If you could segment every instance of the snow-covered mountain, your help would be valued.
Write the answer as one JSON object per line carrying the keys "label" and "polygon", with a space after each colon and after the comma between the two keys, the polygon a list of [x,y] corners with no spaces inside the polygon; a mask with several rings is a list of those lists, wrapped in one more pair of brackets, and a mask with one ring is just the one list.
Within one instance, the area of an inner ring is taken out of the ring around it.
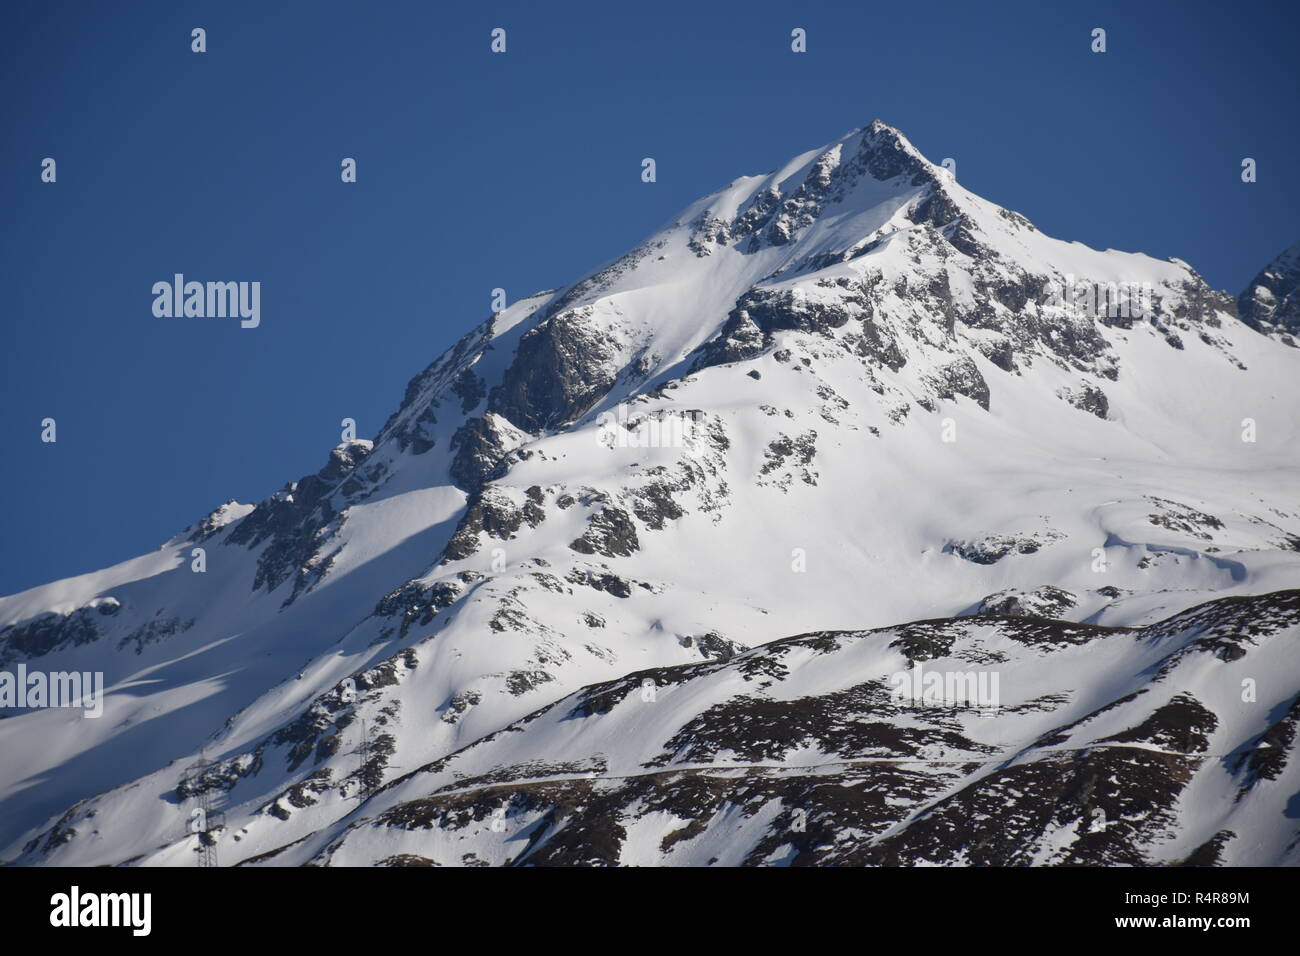
{"label": "snow-covered mountain", "polygon": [[[572,285],[513,302],[417,375],[376,439],[340,444],[322,468],[254,506],[228,502],[145,557],[0,599],[0,668],[105,673],[104,716],[51,707],[0,719],[0,859],[29,864],[190,864],[199,838],[186,830],[195,803],[221,809],[220,863],[787,862],[1296,862],[1295,703],[1300,692],[1300,567],[1300,355],[1275,304],[1267,320],[1207,285],[1187,264],[1050,239],[1022,217],[972,194],[880,121],[762,176],[744,177],[694,204],[632,251]],[[978,712],[947,701],[903,705],[888,692],[890,675],[958,664],[998,674],[999,702]],[[1240,301],[1287,298],[1268,268]]]}

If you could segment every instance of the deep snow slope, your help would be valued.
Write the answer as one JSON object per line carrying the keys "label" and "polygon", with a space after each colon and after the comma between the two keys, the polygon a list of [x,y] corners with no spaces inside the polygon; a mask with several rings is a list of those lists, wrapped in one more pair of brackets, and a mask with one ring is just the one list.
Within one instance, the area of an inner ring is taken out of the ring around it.
{"label": "deep snow slope", "polygon": [[[1146,627],[1213,598],[1271,593],[1300,584],[1300,351],[1273,327],[1239,320],[1237,300],[1210,289],[1187,264],[1049,239],[1022,217],[973,195],[879,121],[762,177],[746,177],[699,201],[632,251],[577,283],[512,303],[418,375],[375,440],[340,444],[322,468],[254,506],[230,502],[140,559],[0,599],[0,668],[103,671],[109,693],[99,720],[68,710],[21,711],[0,721],[0,858],[31,863],[189,863],[196,839],[184,829],[199,789],[224,810],[220,862],[233,863],[304,841],[267,862],[328,859],[337,840],[348,863],[420,851],[378,819],[377,787],[456,752],[511,766],[568,753],[627,769],[643,757],[640,725],[604,720],[597,735],[506,734],[537,749],[498,755],[490,736],[577,691],[654,667],[737,675],[745,649],[797,633],[851,631],[968,614],[1031,614],[1107,627]],[[1128,693],[1093,650],[1119,643],[1110,636],[1068,649],[1088,661],[1087,686],[1049,678],[1047,659],[1007,653],[1004,694],[1024,672],[1061,700],[1029,720],[998,713],[925,758],[989,767],[994,755]],[[1216,708],[1242,696],[1238,687],[1186,687],[1226,730],[1197,761],[1272,727]],[[1167,857],[1186,850],[1216,815],[1199,804],[1175,815]],[[1279,862],[1288,850],[1235,842],[1222,851],[1235,862]],[[1242,802],[1258,834],[1283,826],[1273,801]],[[809,679],[808,693],[862,714],[872,701],[835,697],[844,687]],[[1297,672],[1294,632],[1268,647],[1270,669]],[[1097,309],[1096,290],[1132,291],[1146,311]],[[830,744],[812,741],[763,762],[805,767]],[[1132,721],[1170,685],[1146,675],[1141,703],[1115,712]],[[1014,624],[998,617],[1001,637],[954,624],[971,643],[1016,641]],[[653,858],[645,835],[614,841],[624,862]],[[1039,834],[1042,863],[1072,843],[1060,828]],[[983,859],[969,842],[939,843],[949,863]],[[1179,798],[1223,802],[1228,791],[1186,782]],[[520,854],[480,842],[466,852],[497,863]],[[903,838],[896,859],[936,862]],[[199,783],[181,781],[197,759],[212,761]],[[205,549],[206,571],[192,571],[193,548]],[[974,768],[942,785],[971,786]],[[1270,620],[1275,605],[1242,605]],[[939,794],[937,776],[914,799]],[[722,693],[694,675],[689,686]]]}

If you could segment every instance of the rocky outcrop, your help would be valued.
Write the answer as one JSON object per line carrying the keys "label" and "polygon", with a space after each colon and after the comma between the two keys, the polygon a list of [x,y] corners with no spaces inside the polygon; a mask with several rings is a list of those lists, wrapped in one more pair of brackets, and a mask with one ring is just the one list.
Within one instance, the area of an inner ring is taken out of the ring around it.
{"label": "rocky outcrop", "polygon": [[1286,344],[1300,347],[1296,340],[1300,335],[1300,242],[1281,253],[1252,280],[1237,299],[1238,314],[1242,321],[1264,334],[1275,335]]}

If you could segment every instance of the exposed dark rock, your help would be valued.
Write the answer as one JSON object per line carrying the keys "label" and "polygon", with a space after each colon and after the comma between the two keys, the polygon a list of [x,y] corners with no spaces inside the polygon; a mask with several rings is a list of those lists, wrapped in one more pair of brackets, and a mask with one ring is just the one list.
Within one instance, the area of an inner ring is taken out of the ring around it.
{"label": "exposed dark rock", "polygon": [[626,557],[639,550],[640,546],[634,523],[626,512],[618,508],[607,506],[589,519],[588,527],[581,536],[568,546],[581,554],[601,554],[607,557]]}
{"label": "exposed dark rock", "polygon": [[679,642],[686,647],[695,647],[704,658],[708,659],[722,661],[728,660],[748,649],[744,645],[727,639],[713,630],[699,635],[689,635],[679,638]]}
{"label": "exposed dark rock", "polygon": [[669,482],[660,480],[650,482],[632,491],[632,508],[636,517],[652,530],[663,530],[667,521],[675,520],[683,516],[684,511],[672,497],[672,492],[677,489]]}
{"label": "exposed dark rock", "polygon": [[590,570],[584,571],[575,568],[569,573],[567,580],[574,583],[587,586],[620,598],[627,598],[631,596],[631,585],[627,580],[612,573],[594,572]]}
{"label": "exposed dark rock", "polygon": [[319,550],[335,529],[338,515],[331,501],[332,495],[346,477],[351,475],[370,453],[370,443],[350,442],[334,448],[325,466],[317,473],[288,484],[283,489],[257,505],[255,509],[236,524],[225,540],[226,544],[254,548],[270,542],[259,557],[253,588],[273,591],[291,577],[295,578],[293,590],[283,603],[288,604],[313,585],[328,568],[333,555],[318,556]]}
{"label": "exposed dark rock", "polygon": [[504,376],[501,384],[492,390],[488,407],[528,432],[538,432],[567,423],[589,409],[613,384],[617,372],[610,367],[618,351],[618,343],[590,323],[591,309],[584,308],[557,314],[525,333],[520,342],[514,360]]}
{"label": "exposed dark rock", "polygon": [[447,723],[454,724],[458,722],[471,707],[480,703],[483,695],[477,691],[463,691],[452,696],[441,719]]}
{"label": "exposed dark rock", "polygon": [[991,594],[982,599],[974,613],[980,615],[1031,616],[1053,618],[1061,618],[1078,604],[1076,596],[1069,592],[1049,585],[1045,585],[1030,592],[1006,590]]}
{"label": "exposed dark rock", "polygon": [[401,636],[405,637],[412,625],[427,626],[441,609],[451,606],[462,593],[462,586],[452,581],[441,581],[426,585],[417,580],[410,581],[386,595],[376,606],[373,613],[380,617],[391,617],[401,614]]}
{"label": "exposed dark rock", "polygon": [[928,378],[936,396],[941,399],[951,400],[958,394],[971,398],[987,411],[989,407],[989,387],[973,360],[965,356],[944,366]]}
{"label": "exposed dark rock", "polygon": [[1221,830],[1190,854],[1187,858],[1177,865],[1183,867],[1213,867],[1221,865],[1222,853],[1228,842],[1236,838],[1236,834],[1230,830]]}
{"label": "exposed dark rock", "polygon": [[508,452],[501,432],[495,421],[487,417],[475,417],[466,421],[453,435],[450,446],[454,453],[449,469],[449,474],[457,486],[463,490],[472,493],[478,490],[494,473],[498,465]]}
{"label": "exposed dark rock", "polygon": [[788,475],[777,484],[783,488],[788,486],[790,476],[797,470],[800,479],[810,485],[816,485],[816,473],[809,467],[815,455],[817,433],[814,429],[793,438],[782,433],[769,443],[765,451],[765,460],[760,469],[759,476],[766,476],[781,470],[788,470]]}
{"label": "exposed dark rock", "polygon": [[1233,773],[1242,777],[1238,799],[1263,780],[1274,780],[1279,777],[1289,762],[1297,737],[1297,729],[1300,725],[1300,695],[1293,699],[1280,719],[1271,725],[1264,733],[1254,740],[1248,750],[1236,756],[1231,763]]}
{"label": "exposed dark rock", "polygon": [[506,682],[507,689],[513,696],[519,696],[532,690],[543,684],[554,680],[554,676],[543,670],[533,669],[512,671],[507,677]]}
{"label": "exposed dark rock", "polygon": [[1062,393],[1062,397],[1073,406],[1104,420],[1109,416],[1109,402],[1104,392],[1099,388],[1089,385],[1085,385],[1079,390],[1067,390]]}
{"label": "exposed dark rock", "polygon": [[1141,743],[1184,754],[1205,753],[1209,748],[1209,736],[1219,724],[1216,716],[1190,694],[1180,693],[1157,709],[1144,721],[1136,726],[1104,739],[1100,742]]}
{"label": "exposed dark rock", "polygon": [[135,653],[140,654],[147,645],[164,640],[188,629],[194,625],[195,619],[184,620],[177,618],[153,618],[121,639],[118,645],[119,650],[134,644]]}
{"label": "exposed dark rock", "polygon": [[1211,531],[1222,530],[1224,526],[1221,520],[1180,503],[1157,497],[1150,498],[1160,509],[1159,513],[1148,515],[1151,524],[1182,533],[1205,540],[1212,540]]}
{"label": "exposed dark rock", "polygon": [[966,560],[979,564],[992,564],[1013,553],[1032,554],[1060,537],[1059,533],[1051,532],[1031,534],[991,534],[975,540],[949,541],[942,550],[946,553],[953,553]]}
{"label": "exposed dark rock", "polygon": [[514,537],[524,521],[524,513],[503,491],[487,485],[472,498],[456,529],[443,552],[442,564],[464,559],[478,552],[480,533],[502,540],[508,540]]}
{"label": "exposed dark rock", "polygon": [[99,615],[92,607],[82,607],[66,615],[51,613],[43,614],[27,621],[0,629],[0,665],[41,656],[57,649],[90,643],[101,635],[96,619]]}
{"label": "exposed dark rock", "polygon": [[1300,335],[1300,244],[1296,244],[1280,254],[1254,278],[1237,299],[1237,311],[1242,321],[1263,334],[1278,334],[1286,344],[1296,345],[1295,336]]}
{"label": "exposed dark rock", "polygon": [[467,366],[455,379],[452,386],[452,390],[461,401],[461,414],[467,414],[471,411],[482,401],[486,394],[486,383]]}

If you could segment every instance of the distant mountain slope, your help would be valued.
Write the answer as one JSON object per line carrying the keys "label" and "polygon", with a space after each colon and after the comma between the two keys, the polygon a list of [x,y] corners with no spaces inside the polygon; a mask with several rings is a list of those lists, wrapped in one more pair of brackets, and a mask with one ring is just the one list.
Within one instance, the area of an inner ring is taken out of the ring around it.
{"label": "distant mountain slope", "polygon": [[[474,745],[394,782],[342,831],[309,839],[285,852],[295,862],[426,865],[477,861],[520,864],[1049,865],[1300,863],[1300,745],[1300,590],[1212,602],[1145,629],[1114,629],[1017,617],[928,621],[872,632],[824,632],[772,642],[729,661],[659,669],[586,688]],[[961,674],[960,694],[996,672],[1000,706],[984,706],[977,695],[954,703],[923,676]],[[1257,681],[1260,697],[1242,693]]]}
{"label": "distant mountain slope", "polygon": [[[416,865],[724,864],[841,865],[1189,865],[1300,863],[1300,828],[1295,805],[1300,776],[1296,735],[1300,709],[1300,590],[1252,597],[1219,599],[1144,628],[1109,628],[1037,618],[996,616],[927,621],[873,631],[822,632],[778,640],[727,660],[641,671],[582,689],[444,758],[397,777],[354,809],[328,787],[300,787],[285,794],[227,842],[239,862],[273,864]],[[34,843],[28,858],[60,860],[74,851],[84,828],[114,817],[112,799],[79,809]],[[248,854],[298,817],[339,822],[260,854]],[[185,863],[184,841],[156,848],[139,863]],[[205,781],[218,789],[237,782],[239,767],[212,767]]]}

